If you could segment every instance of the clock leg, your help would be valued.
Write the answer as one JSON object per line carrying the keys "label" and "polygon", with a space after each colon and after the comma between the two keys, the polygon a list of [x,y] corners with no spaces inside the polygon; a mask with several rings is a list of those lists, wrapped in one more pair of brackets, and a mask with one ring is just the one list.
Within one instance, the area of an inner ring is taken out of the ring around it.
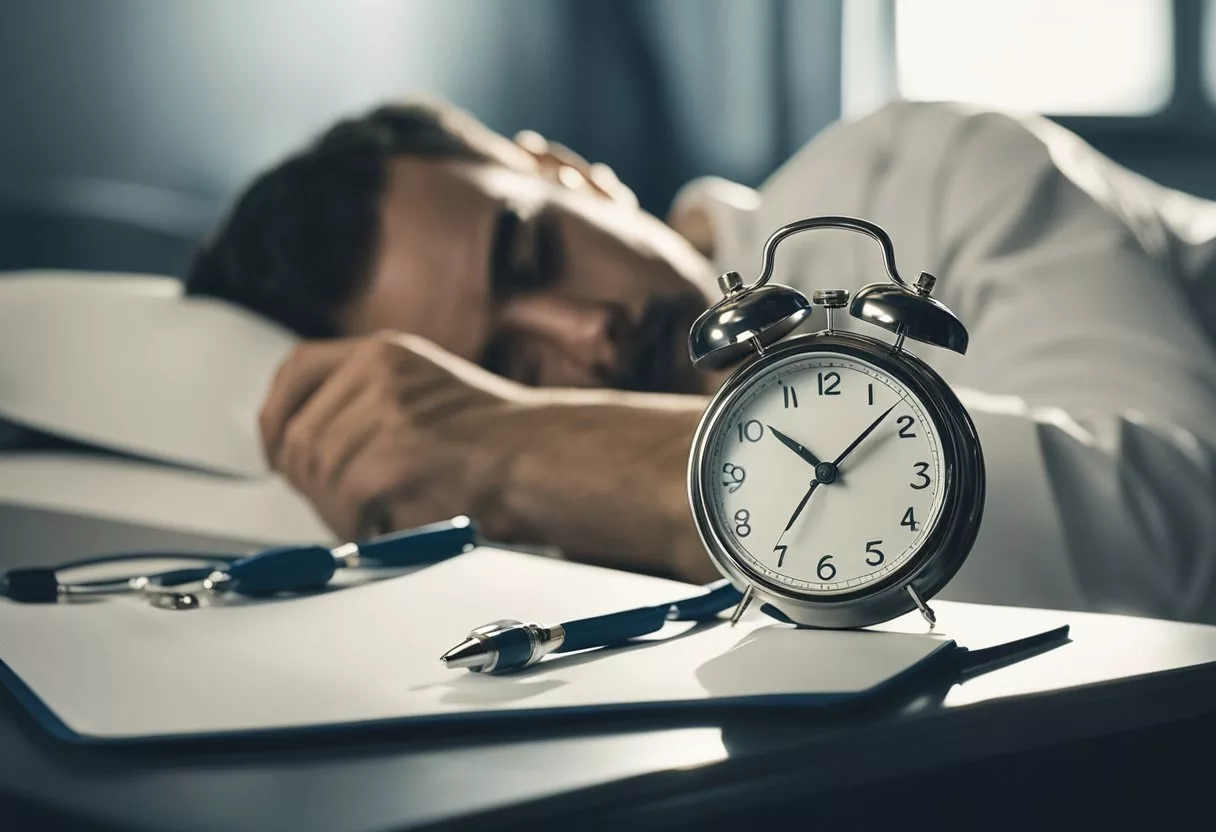
{"label": "clock leg", "polygon": [[936,615],[932,609],[920,596],[910,583],[905,587],[922,616],[929,624],[930,630],[934,629],[936,622]]}
{"label": "clock leg", "polygon": [[731,616],[730,623],[732,627],[736,625],[752,602],[754,597],[754,586],[749,585],[743,595]]}

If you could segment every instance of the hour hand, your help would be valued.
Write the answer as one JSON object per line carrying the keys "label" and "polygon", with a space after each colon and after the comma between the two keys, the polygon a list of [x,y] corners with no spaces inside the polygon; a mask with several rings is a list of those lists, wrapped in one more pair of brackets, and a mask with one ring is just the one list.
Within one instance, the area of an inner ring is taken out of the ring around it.
{"label": "hour hand", "polygon": [[814,466],[820,465],[820,460],[811,452],[802,445],[770,425],[765,425],[768,429],[780,442],[800,456],[803,460]]}

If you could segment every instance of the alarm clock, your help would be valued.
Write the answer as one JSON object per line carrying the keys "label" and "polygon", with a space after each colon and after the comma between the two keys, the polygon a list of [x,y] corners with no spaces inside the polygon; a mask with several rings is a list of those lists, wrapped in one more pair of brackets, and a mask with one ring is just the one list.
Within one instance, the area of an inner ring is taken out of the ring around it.
{"label": "alarm clock", "polygon": [[[723,297],[696,320],[689,333],[689,355],[697,369],[722,370],[738,365],[709,403],[694,435],[688,473],[688,495],[697,530],[714,565],[744,593],[731,619],[735,623],[756,598],[798,625],[825,628],[862,628],[918,609],[932,627],[937,619],[929,603],[960,568],[975,541],[984,509],[985,476],[981,444],[969,415],[950,387],[929,365],[905,349],[907,338],[965,354],[969,336],[958,316],[931,296],[936,279],[925,271],[911,284],[898,274],[891,238],[877,225],[859,218],[830,216],[795,221],[773,232],[763,248],[762,273],[748,286],[736,271],[717,279]],[[817,290],[810,299],[793,288],[770,283],[777,245],[793,234],[816,229],[845,229],[865,234],[880,243],[888,279],[862,287],[851,297],[842,289]],[[845,307],[852,316],[875,327],[875,336],[835,330],[832,313]],[[820,332],[793,335],[817,304],[826,308],[827,327]]]}

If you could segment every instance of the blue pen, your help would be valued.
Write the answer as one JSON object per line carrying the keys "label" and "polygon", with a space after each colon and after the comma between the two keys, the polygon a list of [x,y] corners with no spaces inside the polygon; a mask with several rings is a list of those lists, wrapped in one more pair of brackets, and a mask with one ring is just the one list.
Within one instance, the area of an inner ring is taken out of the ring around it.
{"label": "blue pen", "polygon": [[502,673],[529,667],[551,653],[564,653],[617,644],[658,631],[669,621],[707,621],[737,604],[742,594],[726,580],[706,585],[705,592],[693,597],[669,603],[644,607],[548,626],[511,620],[497,621],[472,630],[464,641],[445,653],[440,660],[446,667],[484,673]]}

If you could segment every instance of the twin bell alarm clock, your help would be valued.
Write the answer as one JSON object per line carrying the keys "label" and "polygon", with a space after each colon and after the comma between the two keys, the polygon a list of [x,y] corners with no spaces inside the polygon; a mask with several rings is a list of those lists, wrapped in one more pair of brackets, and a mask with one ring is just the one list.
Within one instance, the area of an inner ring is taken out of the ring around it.
{"label": "twin bell alarm clock", "polygon": [[[744,593],[733,621],[757,598],[800,625],[824,628],[862,628],[918,609],[932,627],[936,619],[928,603],[957,572],[975,541],[984,508],[985,476],[981,447],[971,418],[948,385],[929,365],[904,349],[908,338],[965,354],[969,333],[952,311],[931,296],[936,278],[924,272],[911,284],[897,272],[892,241],[880,226],[852,217],[815,217],[784,225],[765,242],[761,275],[748,286],[737,272],[726,272],[718,281],[723,297],[695,321],[689,336],[690,355],[697,368],[717,371],[738,365],[707,406],[693,440],[688,477],[689,498],[698,533],[715,566]],[[777,245],[791,235],[815,229],[844,229],[866,234],[880,243],[889,280],[863,286],[852,297],[842,289],[818,290],[810,299],[790,287],[770,283]],[[834,330],[833,311],[846,308],[851,316],[874,326],[877,337]],[[821,331],[793,336],[814,305],[826,307],[827,327]]]}

